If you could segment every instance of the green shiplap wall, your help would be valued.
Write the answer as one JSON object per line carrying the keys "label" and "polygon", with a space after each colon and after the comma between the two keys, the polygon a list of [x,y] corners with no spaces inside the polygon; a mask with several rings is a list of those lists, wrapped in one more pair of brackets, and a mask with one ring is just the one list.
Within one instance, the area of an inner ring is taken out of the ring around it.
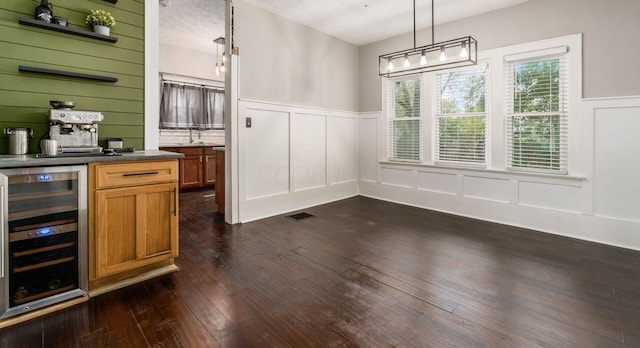
{"label": "green shiplap wall", "polygon": [[[112,43],[19,24],[19,17],[33,18],[35,9],[40,4],[40,0],[0,0],[0,132],[9,127],[24,127],[34,129],[34,137],[30,145],[30,153],[39,153],[39,140],[49,129],[48,114],[50,100],[75,101],[77,110],[101,111],[105,120],[99,124],[100,145],[105,146],[105,138],[114,137],[123,138],[125,147],[144,148],[144,0],[120,0],[115,4],[101,0],[52,0],[54,15],[67,18],[70,27],[92,31],[83,21],[91,9],[105,9],[115,17],[117,24],[110,33],[119,39],[116,43]],[[17,71],[19,65],[23,65],[117,77],[119,82],[113,83]],[[8,150],[7,137],[0,134],[0,154],[6,154]]]}

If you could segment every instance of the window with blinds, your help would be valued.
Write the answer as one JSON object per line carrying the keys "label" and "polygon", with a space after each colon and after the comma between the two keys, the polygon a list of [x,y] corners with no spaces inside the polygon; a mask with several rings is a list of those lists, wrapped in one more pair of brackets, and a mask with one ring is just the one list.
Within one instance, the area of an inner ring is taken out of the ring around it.
{"label": "window with blinds", "polygon": [[387,112],[389,124],[389,156],[391,160],[416,161],[422,161],[422,143],[423,139],[422,132],[421,91],[421,77],[411,77],[413,78],[398,80],[388,80],[387,84],[388,88],[387,99]]}
{"label": "window with blinds", "polygon": [[534,58],[506,60],[506,101],[507,123],[506,132],[507,144],[508,168],[514,170],[545,172],[560,174],[567,174],[568,123],[566,54],[555,54],[557,55]]}
{"label": "window with blinds", "polygon": [[489,67],[486,63],[469,69],[438,74],[436,78],[437,88],[436,98],[435,133],[436,142],[435,153],[435,160],[442,163],[459,164],[472,164],[485,165],[486,159],[487,110],[486,104],[487,96],[487,79]]}

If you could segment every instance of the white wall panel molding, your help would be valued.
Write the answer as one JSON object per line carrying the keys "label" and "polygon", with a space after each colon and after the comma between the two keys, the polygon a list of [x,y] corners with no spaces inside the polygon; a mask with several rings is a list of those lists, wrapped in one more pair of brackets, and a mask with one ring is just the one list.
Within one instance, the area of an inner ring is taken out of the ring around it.
{"label": "white wall panel molding", "polygon": [[469,198],[459,199],[459,197],[446,194],[420,192],[416,190],[404,189],[392,186],[360,182],[361,195],[373,198],[415,207],[428,209],[492,222],[501,223],[533,230],[532,234],[538,231],[631,249],[640,250],[640,223],[603,217],[574,214],[556,210],[509,204]]}
{"label": "white wall panel molding", "polygon": [[378,182],[378,161],[376,149],[378,142],[377,138],[378,130],[377,115],[376,117],[366,118],[360,118],[359,133],[359,170],[360,168],[359,177],[361,181]]}
{"label": "white wall panel molding", "polygon": [[458,186],[460,186],[458,176],[459,175],[443,173],[437,173],[417,170],[417,183],[417,190],[454,195],[459,194]]}
{"label": "white wall panel molding", "polygon": [[[359,165],[358,160],[359,114],[352,112],[265,102],[241,100],[239,104],[239,125],[240,199],[240,222],[245,222],[290,211],[349,197],[358,194]],[[247,127],[246,119],[251,117],[251,127]]]}
{"label": "white wall panel molding", "polygon": [[509,203],[512,195],[510,190],[512,186],[508,179],[501,179],[487,178],[475,176],[464,176],[463,189],[463,195],[466,197],[492,201],[505,203]]}
{"label": "white wall panel molding", "polygon": [[[580,155],[576,162],[580,164],[571,176],[531,174],[501,170],[451,167],[429,164],[415,164],[384,161],[384,139],[379,136],[384,125],[381,113],[361,113],[360,165],[366,169],[366,181],[361,175],[360,188],[361,195],[408,205],[490,221],[637,250],[640,250],[640,163],[640,137],[636,135],[640,127],[640,97],[582,99],[579,104],[579,121],[573,134]],[[373,167],[377,168],[378,180],[372,180]],[[374,134],[377,144],[373,145]]]}
{"label": "white wall panel molding", "polygon": [[382,173],[381,182],[382,184],[394,186],[406,188],[413,188],[412,181],[412,174],[413,170],[404,168],[382,167]]}
{"label": "white wall panel molding", "polygon": [[635,222],[640,223],[640,181],[640,161],[640,138],[637,133],[640,128],[640,98],[596,99],[587,103],[589,114],[592,118],[590,124],[592,132],[587,135],[592,136],[593,155],[591,162],[593,172],[592,179],[593,215]]}

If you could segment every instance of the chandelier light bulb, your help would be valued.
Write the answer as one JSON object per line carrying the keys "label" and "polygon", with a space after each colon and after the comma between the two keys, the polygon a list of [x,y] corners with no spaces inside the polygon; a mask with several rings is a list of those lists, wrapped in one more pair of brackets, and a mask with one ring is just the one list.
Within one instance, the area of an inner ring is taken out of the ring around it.
{"label": "chandelier light bulb", "polygon": [[220,67],[218,63],[216,63],[215,72],[216,70],[216,76],[219,76],[220,74]]}
{"label": "chandelier light bulb", "polygon": [[403,67],[405,68],[409,68],[410,66],[409,57],[408,59],[408,54],[405,54],[404,58],[404,62]]}
{"label": "chandelier light bulb", "polygon": [[388,63],[388,71],[392,71],[394,68],[393,63],[391,58],[389,58]]}
{"label": "chandelier light bulb", "polygon": [[220,71],[225,72],[226,68],[225,69],[224,61],[223,61],[220,67]]}
{"label": "chandelier light bulb", "polygon": [[223,52],[222,59],[223,64],[225,61],[226,63],[226,56],[225,52]]}
{"label": "chandelier light bulb", "polygon": [[439,59],[442,63],[443,62],[445,61],[447,57],[446,56],[444,47],[441,47],[441,51]]}
{"label": "chandelier light bulb", "polygon": [[426,65],[428,62],[426,56],[426,51],[424,50],[422,50],[422,56],[421,54],[420,64],[422,65]]}
{"label": "chandelier light bulb", "polygon": [[466,41],[462,43],[462,48],[460,52],[460,57],[465,58],[469,57],[468,56],[468,53]]}

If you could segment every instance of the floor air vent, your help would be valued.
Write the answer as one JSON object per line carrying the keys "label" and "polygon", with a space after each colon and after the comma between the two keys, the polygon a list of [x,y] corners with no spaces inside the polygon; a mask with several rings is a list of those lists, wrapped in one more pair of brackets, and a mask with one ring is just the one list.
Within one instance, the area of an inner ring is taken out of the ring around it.
{"label": "floor air vent", "polygon": [[314,215],[304,212],[300,212],[302,213],[298,213],[290,215],[284,216],[287,218],[291,219],[295,221],[298,221],[312,217],[314,217]]}

